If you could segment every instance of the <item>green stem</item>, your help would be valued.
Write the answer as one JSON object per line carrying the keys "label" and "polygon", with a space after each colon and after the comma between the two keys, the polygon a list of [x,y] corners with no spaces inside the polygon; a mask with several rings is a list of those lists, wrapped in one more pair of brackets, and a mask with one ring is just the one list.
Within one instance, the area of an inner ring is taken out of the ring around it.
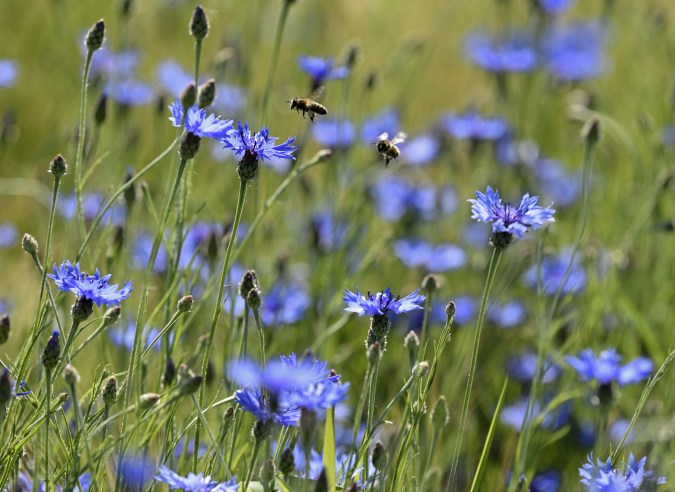
{"label": "green stem", "polygon": [[480,337],[487,303],[497,268],[502,252],[501,248],[494,248],[491,260],[484,292],[481,305],[474,339],[472,357],[467,386],[464,399],[460,424],[459,431],[453,456],[452,468],[448,488],[449,491],[453,486],[456,475],[463,434],[467,417],[471,391],[476,367]]}
{"label": "green stem", "polygon": [[71,362],[75,357],[80,352],[104,330],[108,325],[105,320],[101,324],[73,353],[71,357]]}
{"label": "green stem", "polygon": [[46,410],[45,427],[44,467],[45,481],[45,490],[49,490],[49,441],[50,419],[50,407],[52,386],[51,378],[52,374],[50,369],[46,369],[46,387],[45,410]]}
{"label": "green stem", "polygon": [[[216,449],[219,460],[222,467],[228,478],[232,476],[231,472],[225,461],[222,449],[219,445],[210,428],[205,418],[204,414],[193,393],[190,395],[194,405],[200,421],[202,422],[210,438],[213,445]],[[196,450],[193,454],[197,455],[199,454]]]}
{"label": "green stem", "polygon": [[272,55],[268,72],[266,87],[263,99],[262,116],[262,125],[264,125],[266,120],[273,81],[277,63],[285,24],[290,6],[295,0],[282,0],[282,4],[275,32],[275,38]]}
{"label": "green stem", "polygon": [[[236,240],[238,228],[241,219],[248,181],[241,179],[238,199],[232,231],[229,240],[219,282],[219,289],[211,325],[210,334],[206,345],[201,374],[205,376],[212,346],[218,319],[222,309],[224,288],[226,277],[230,264],[230,259],[232,252],[233,246]],[[199,449],[200,420],[196,423],[195,436],[195,449]],[[205,386],[203,383],[199,390],[199,406],[203,405]]]}
{"label": "green stem", "polygon": [[242,336],[241,340],[239,353],[238,360],[242,360],[246,358],[247,350],[247,344],[249,323],[249,319],[250,311],[247,302],[244,309],[244,320],[242,332]]}
{"label": "green stem", "polygon": [[261,362],[263,370],[267,369],[266,368],[265,342],[264,339],[264,328],[258,309],[253,310],[254,318],[257,326],[259,338],[260,350],[260,354]]}
{"label": "green stem", "polygon": [[93,50],[88,50],[85,62],[81,86],[80,100],[79,129],[78,143],[75,167],[75,183],[78,221],[82,237],[85,238],[87,234],[82,205],[82,164],[84,151],[86,128],[86,119],[87,89],[89,73],[93,54]]}
{"label": "green stem", "polygon": [[74,384],[70,385],[72,401],[75,410],[76,420],[78,426],[84,442],[85,449],[89,463],[88,464],[91,474],[91,485],[93,486],[93,490],[97,490],[97,479],[94,473],[94,461],[88,441],[86,429],[79,405]]}
{"label": "green stem", "polygon": [[[369,385],[369,400],[367,420],[367,425],[366,427],[367,431],[364,435],[364,442],[367,442],[368,437],[372,432],[373,427],[372,424],[374,413],[375,401],[377,378],[379,366],[379,360],[372,367],[370,384]],[[364,459],[364,464],[363,473],[366,481],[368,479],[369,473],[369,460],[367,454]]]}
{"label": "green stem", "polygon": [[258,455],[261,443],[260,440],[256,439],[254,445],[250,465],[247,471],[244,483],[244,485],[241,490],[243,491],[247,491],[253,473],[253,469]]}
{"label": "green stem", "polygon": [[199,72],[200,60],[202,48],[202,39],[196,37],[195,46],[195,77],[194,81],[195,87],[198,91],[199,84],[198,80],[199,76]]}
{"label": "green stem", "polygon": [[433,292],[428,292],[425,302],[425,306],[423,318],[423,323],[421,328],[420,337],[420,343],[418,348],[417,355],[415,361],[416,363],[421,361],[423,356],[426,345],[426,335],[428,323],[430,312],[432,308],[433,302]]}
{"label": "green stem", "polygon": [[69,352],[77,333],[79,329],[80,323],[73,319],[70,330],[67,337],[66,342],[62,350],[62,355],[61,359],[56,367],[55,373],[60,374],[63,368],[66,364],[70,362]]}

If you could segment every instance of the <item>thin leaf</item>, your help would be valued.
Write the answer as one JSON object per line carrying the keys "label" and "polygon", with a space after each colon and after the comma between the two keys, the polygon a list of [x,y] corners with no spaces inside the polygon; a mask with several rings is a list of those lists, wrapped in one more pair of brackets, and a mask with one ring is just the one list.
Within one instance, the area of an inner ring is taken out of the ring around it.
{"label": "thin leaf", "polygon": [[336,473],[335,469],[336,459],[335,438],[334,417],[334,408],[331,407],[327,410],[326,415],[323,448],[323,466],[324,466],[327,478],[329,491],[334,490]]}

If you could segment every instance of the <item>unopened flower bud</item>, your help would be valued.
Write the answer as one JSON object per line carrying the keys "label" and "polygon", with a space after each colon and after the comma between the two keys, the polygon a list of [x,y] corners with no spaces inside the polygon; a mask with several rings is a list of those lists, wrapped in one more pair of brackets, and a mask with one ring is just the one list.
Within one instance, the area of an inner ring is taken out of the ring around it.
{"label": "unopened flower bud", "polygon": [[375,445],[371,457],[371,461],[375,469],[379,471],[383,470],[386,462],[386,450],[382,442],[378,440]]}
{"label": "unopened flower bud", "polygon": [[315,484],[314,492],[328,492],[328,485],[326,471],[323,467],[316,481],[316,486]]}
{"label": "unopened flower bud", "polygon": [[404,340],[404,345],[406,349],[410,351],[414,351],[418,348],[420,343],[419,338],[415,332],[411,330],[406,336]]}
{"label": "unopened flower bud", "polygon": [[189,27],[191,36],[192,34],[197,40],[201,40],[205,38],[208,34],[209,30],[209,25],[207,17],[205,12],[203,8],[198,4],[195,9],[192,16]]}
{"label": "unopened flower bud", "polygon": [[63,371],[63,378],[68,386],[73,386],[79,383],[80,377],[78,372],[75,367],[70,364],[66,364]]}
{"label": "unopened flower bud", "polygon": [[42,358],[43,365],[46,370],[50,371],[54,369],[57,365],[60,359],[61,349],[59,341],[59,330],[54,330],[45,347],[43,351]]}
{"label": "unopened flower bud", "polygon": [[426,361],[422,361],[414,366],[413,371],[413,373],[414,377],[418,378],[422,377],[428,373],[429,367],[428,363]]}
{"label": "unopened flower bud", "polygon": [[167,361],[162,378],[162,385],[165,389],[171,386],[176,375],[176,368],[173,361],[170,357]]}
{"label": "unopened flower bud", "polygon": [[439,285],[439,281],[437,277],[433,274],[429,274],[424,277],[422,284],[422,289],[429,295],[433,294],[437,290]]}
{"label": "unopened flower bud", "polygon": [[602,126],[600,120],[596,117],[591,117],[584,125],[581,131],[581,135],[587,145],[591,147],[595,146],[599,141],[602,135]]}
{"label": "unopened flower bud", "polygon": [[0,317],[0,345],[6,343],[9,337],[10,333],[10,319],[9,315],[5,314]]}
{"label": "unopened flower bud", "polygon": [[258,290],[254,288],[250,290],[248,296],[247,301],[248,305],[253,311],[257,311],[261,305],[261,301],[260,294]]}
{"label": "unopened flower bud", "polygon": [[183,110],[185,112],[195,104],[197,96],[197,91],[193,82],[189,82],[183,90],[180,95],[180,99]]}
{"label": "unopened flower bud", "polygon": [[[124,190],[123,195],[127,207],[131,207],[137,198],[137,188],[136,183],[132,183],[129,187]],[[134,175],[134,170],[133,166],[127,166],[125,173],[125,179],[124,181],[125,185],[133,179]]]}
{"label": "unopened flower bud", "polygon": [[183,379],[187,377],[191,377],[194,376],[186,364],[185,365],[184,363],[179,366],[177,374],[177,383],[179,383],[180,384]]}
{"label": "unopened flower bud", "polygon": [[160,398],[160,395],[153,393],[147,393],[140,396],[140,409],[143,411],[147,410],[151,408],[157,404]]}
{"label": "unopened flower bud", "polygon": [[74,303],[71,308],[71,315],[74,323],[80,323],[86,320],[92,315],[93,311],[93,301],[84,297],[85,296],[79,296]]}
{"label": "unopened flower bud", "polygon": [[121,306],[114,306],[105,311],[104,317],[104,321],[103,322],[105,326],[109,326],[115,324],[119,320],[121,313]]}
{"label": "unopened flower bud", "polygon": [[179,153],[182,159],[187,160],[194,158],[197,154],[199,150],[201,138],[197,136],[190,132],[188,132],[182,140],[179,149]]}
{"label": "unopened flower bud", "polygon": [[97,99],[94,106],[94,119],[97,126],[101,125],[105,122],[107,115],[107,111],[108,99],[105,93],[101,93]]}
{"label": "unopened flower bud", "polygon": [[282,453],[280,458],[279,467],[279,472],[285,475],[290,475],[295,469],[295,461],[293,453],[290,448],[286,448]]}
{"label": "unopened flower bud", "polygon": [[233,422],[235,417],[235,413],[234,408],[231,406],[226,409],[226,410],[223,415],[223,420],[225,423],[229,423]]}
{"label": "unopened flower bud", "polygon": [[202,381],[202,376],[192,376],[194,377],[184,378],[179,385],[179,394],[184,395],[189,395],[194,393],[198,390],[201,385]]}
{"label": "unopened flower bud", "polygon": [[191,295],[187,295],[180,299],[177,304],[177,308],[179,312],[184,313],[188,312],[191,310],[193,303],[193,298]]}
{"label": "unopened flower bud", "polygon": [[104,39],[105,33],[105,24],[103,18],[93,25],[86,35],[85,43],[87,47],[88,51],[92,52],[97,50],[101,48]]}
{"label": "unopened flower bud", "polygon": [[450,418],[446,400],[444,396],[440,396],[434,405],[431,414],[431,422],[435,429],[439,431],[448,424]]}
{"label": "unopened flower bud", "polygon": [[105,383],[103,387],[101,395],[105,405],[107,406],[111,406],[114,404],[117,397],[117,382],[115,377],[111,376]]}
{"label": "unopened flower bud", "polygon": [[214,103],[216,96],[216,89],[215,80],[212,78],[199,87],[198,93],[197,104],[200,109],[206,108],[210,106]]}
{"label": "unopened flower bud", "polygon": [[273,460],[268,460],[263,463],[260,472],[260,478],[263,483],[269,484],[274,478],[276,474],[276,468]]}
{"label": "unopened flower bud", "polygon": [[450,301],[447,305],[445,309],[446,316],[450,322],[454,316],[456,311],[456,306],[454,302]]}
{"label": "unopened flower bud", "polygon": [[319,151],[318,151],[315,157],[318,161],[319,162],[324,162],[330,159],[332,155],[332,150],[328,149],[323,149]]}
{"label": "unopened flower bud", "polygon": [[0,376],[0,407],[4,407],[10,400],[12,395],[12,385],[9,371],[5,368]]}
{"label": "unopened flower bud", "polygon": [[251,432],[253,437],[259,442],[263,441],[271,436],[273,428],[273,422],[270,418],[265,424],[262,420],[258,420],[255,422]]}
{"label": "unopened flower bud", "polygon": [[248,300],[248,295],[251,290],[257,288],[257,275],[255,270],[248,270],[243,276],[241,281],[239,285],[239,292],[242,298],[246,301]]}
{"label": "unopened flower bud", "polygon": [[53,400],[50,406],[50,414],[57,412],[67,401],[69,398],[69,394],[64,392],[62,392]]}
{"label": "unopened flower bud", "polygon": [[65,159],[59,153],[50,163],[49,172],[56,178],[60,178],[67,173],[67,165]]}
{"label": "unopened flower bud", "polygon": [[346,49],[345,66],[351,70],[355,64],[359,56],[359,41],[356,39],[349,42]]}
{"label": "unopened flower bud", "polygon": [[32,255],[37,253],[38,248],[38,244],[34,237],[27,233],[23,235],[22,243],[22,247],[25,252]]}
{"label": "unopened flower bud", "polygon": [[367,356],[368,362],[372,365],[377,364],[381,358],[381,350],[379,342],[374,342],[369,348],[367,352]]}

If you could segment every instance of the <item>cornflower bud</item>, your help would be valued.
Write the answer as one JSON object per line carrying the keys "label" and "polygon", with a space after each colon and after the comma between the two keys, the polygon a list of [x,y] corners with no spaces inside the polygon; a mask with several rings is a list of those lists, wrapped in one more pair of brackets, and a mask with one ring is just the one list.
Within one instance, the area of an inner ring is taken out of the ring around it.
{"label": "cornflower bud", "polygon": [[241,281],[239,285],[239,292],[242,298],[246,301],[248,300],[248,295],[251,290],[257,288],[257,275],[255,270],[248,270],[243,276]]}
{"label": "cornflower bud", "polygon": [[270,437],[273,429],[273,421],[269,420],[265,423],[261,420],[257,420],[254,424],[252,431],[252,436],[257,440],[255,441],[261,442]]}
{"label": "cornflower bud", "polygon": [[189,28],[190,30],[190,34],[198,40],[202,40],[208,35],[209,29],[209,25],[207,17],[205,12],[203,8],[198,4],[195,8],[193,15],[191,19]]}
{"label": "cornflower bud", "polygon": [[194,158],[197,154],[199,150],[201,138],[197,136],[192,133],[188,132],[182,140],[179,149],[179,153],[182,159],[187,160]]}
{"label": "cornflower bud", "polygon": [[239,162],[236,170],[241,180],[245,181],[254,179],[257,174],[259,166],[257,154],[252,153],[248,148],[242,157]]}
{"label": "cornflower bud", "polygon": [[194,377],[184,378],[181,382],[178,389],[180,395],[186,396],[195,393],[199,388],[202,382],[202,376],[192,376]]}
{"label": "cornflower bud", "polygon": [[197,93],[194,83],[190,82],[186,86],[181,93],[180,98],[181,104],[185,113],[186,111],[194,105],[196,101]]}
{"label": "cornflower bud", "polygon": [[103,18],[95,23],[87,33],[85,43],[87,47],[88,51],[92,52],[97,50],[101,48],[104,39],[105,33],[105,24]]}
{"label": "cornflower bud", "polygon": [[260,478],[263,483],[269,484],[274,478],[276,474],[276,468],[274,463],[272,460],[268,460],[263,463],[260,472]]}
{"label": "cornflower bud", "polygon": [[149,409],[156,405],[160,399],[160,395],[153,393],[147,393],[140,396],[140,409],[144,411]]}
{"label": "cornflower bud", "polygon": [[10,333],[10,319],[9,315],[5,314],[0,317],[0,345],[6,343],[9,337]]}
{"label": "cornflower bud", "polygon": [[216,89],[215,80],[212,78],[199,87],[198,93],[197,104],[200,109],[206,108],[212,105],[215,100],[216,96]]}
{"label": "cornflower bud", "polygon": [[78,372],[75,367],[70,364],[66,364],[63,371],[63,378],[68,386],[73,386],[80,382],[80,376]]}
{"label": "cornflower bud", "polygon": [[413,370],[413,374],[415,378],[418,378],[422,377],[428,373],[429,367],[428,363],[426,361],[422,361],[414,366]]}
{"label": "cornflower bud", "polygon": [[118,321],[121,314],[121,306],[114,306],[105,311],[104,317],[104,321],[103,322],[105,326],[109,326],[114,324]]}
{"label": "cornflower bud", "polygon": [[375,314],[371,319],[371,328],[374,332],[375,336],[379,338],[384,337],[388,334],[391,324],[389,317],[385,314],[383,315]]}
{"label": "cornflower bud", "polygon": [[69,394],[64,392],[61,392],[57,397],[51,404],[50,407],[50,415],[58,411],[61,407],[69,398]]}
{"label": "cornflower bud", "polygon": [[[135,183],[130,186],[124,190],[123,195],[127,207],[131,207],[136,200],[137,196],[137,188]],[[127,166],[125,173],[125,184],[132,180],[134,176],[134,170],[133,166]]]}
{"label": "cornflower bud", "polygon": [[456,306],[454,302],[450,301],[447,305],[445,309],[446,316],[450,322],[454,316],[456,311]]}
{"label": "cornflower bud", "polygon": [[431,420],[432,424],[437,431],[439,431],[448,424],[450,418],[448,409],[446,401],[444,396],[440,396],[434,405],[431,414]]}
{"label": "cornflower bud", "polygon": [[418,348],[420,343],[419,338],[415,332],[411,330],[406,336],[404,340],[404,345],[406,349],[410,351],[414,351]]}
{"label": "cornflower bud", "polygon": [[38,243],[32,235],[26,233],[23,237],[22,242],[22,247],[25,252],[32,255],[37,253],[38,249]]}
{"label": "cornflower bud", "polygon": [[166,388],[170,387],[175,377],[176,373],[176,368],[173,361],[170,357],[167,361],[163,375],[162,380],[162,387]]}
{"label": "cornflower bud", "polygon": [[105,405],[107,406],[111,406],[114,404],[117,397],[117,382],[115,377],[111,376],[105,383],[103,387],[101,395]]}
{"label": "cornflower bud", "polygon": [[42,358],[43,365],[46,370],[50,371],[54,369],[57,365],[60,359],[61,348],[59,341],[59,330],[54,330],[45,347],[43,351]]}
{"label": "cornflower bud", "polygon": [[65,159],[59,153],[50,163],[49,172],[56,178],[60,178],[67,173],[67,165]]}
{"label": "cornflower bud", "polygon": [[179,312],[184,313],[188,312],[191,310],[193,303],[193,298],[191,295],[187,295],[179,300],[177,304],[177,308]]}
{"label": "cornflower bud", "polygon": [[254,311],[257,311],[261,305],[261,301],[260,294],[258,290],[254,288],[250,290],[247,299],[248,306]]}
{"label": "cornflower bud", "polygon": [[9,371],[5,368],[0,376],[0,407],[4,407],[10,400],[12,395],[12,386]]}
{"label": "cornflower bud", "polygon": [[295,469],[295,461],[293,453],[290,448],[286,448],[282,453],[279,464],[279,472],[285,475],[290,475]]}
{"label": "cornflower bud", "polygon": [[85,296],[79,296],[74,303],[71,308],[71,315],[74,323],[80,323],[86,320],[92,315],[93,311],[93,301],[84,297]]}
{"label": "cornflower bud", "polygon": [[386,451],[384,446],[381,441],[378,440],[375,445],[371,457],[371,461],[375,469],[379,471],[383,471],[386,461]]}

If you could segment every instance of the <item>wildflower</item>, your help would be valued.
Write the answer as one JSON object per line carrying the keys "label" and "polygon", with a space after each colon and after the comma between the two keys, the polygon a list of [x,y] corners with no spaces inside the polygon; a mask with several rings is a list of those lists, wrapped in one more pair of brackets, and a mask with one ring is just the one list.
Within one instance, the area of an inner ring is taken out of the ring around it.
{"label": "wildflower", "polygon": [[132,106],[142,106],[148,104],[154,99],[155,95],[153,88],[150,84],[129,79],[119,81],[115,80],[108,83],[103,90],[103,95],[113,100],[117,101],[120,105],[129,107]]}
{"label": "wildflower", "polygon": [[393,108],[383,108],[380,112],[365,119],[362,123],[360,135],[362,142],[366,145],[370,145],[377,142],[378,137],[385,132],[392,136],[396,134],[400,129],[400,125],[398,111]]}
{"label": "wildflower", "polygon": [[0,59],[0,88],[8,88],[13,87],[15,83],[18,76],[18,64],[15,60]]}
{"label": "wildflower", "polygon": [[[618,419],[609,426],[608,433],[608,440],[616,446],[621,440],[630,426],[630,421],[626,419]],[[630,444],[635,441],[635,430],[636,429],[632,428],[629,433],[624,444]]]}
{"label": "wildflower", "polygon": [[[140,60],[140,53],[134,49],[125,49],[115,53],[107,48],[101,48],[92,59],[90,67],[90,77],[94,78],[97,77],[119,80],[127,80],[133,78],[138,64]],[[83,50],[83,56],[86,56],[86,50]]]}
{"label": "wildflower", "polygon": [[537,7],[544,13],[551,16],[556,16],[561,15],[571,9],[574,4],[576,0],[537,0]]}
{"label": "wildflower", "polygon": [[271,361],[264,370],[253,361],[247,360],[232,362],[227,367],[228,375],[235,381],[243,387],[249,386],[256,387],[266,387],[271,391],[278,393],[285,391],[292,391],[297,388],[304,387],[318,380],[325,378],[325,367],[327,363],[311,365],[306,363],[297,364],[294,353],[289,359],[282,356],[280,360]]}
{"label": "wildflower", "polygon": [[605,29],[601,24],[593,22],[566,25],[556,24],[551,26],[546,32],[543,39],[542,47],[544,63],[548,72],[555,77],[571,82],[594,78],[601,74],[605,67],[606,63],[603,47],[605,35]]}
{"label": "wildflower", "polygon": [[51,371],[56,367],[60,359],[61,353],[61,347],[59,341],[59,330],[54,330],[45,347],[43,351],[42,358],[42,363],[46,370]]}
{"label": "wildflower", "polygon": [[[309,476],[308,478],[313,480],[317,478],[323,468],[323,457],[314,448],[310,448],[310,457]],[[292,452],[294,464],[298,472],[304,477],[305,470],[306,450],[302,443],[298,442]]]}
{"label": "wildflower", "polygon": [[303,284],[299,282],[281,281],[274,285],[269,291],[265,292],[265,298],[261,310],[261,315],[265,326],[289,325],[300,321],[312,303],[312,298]]}
{"label": "wildflower", "polygon": [[201,138],[211,138],[221,140],[231,131],[232,120],[221,120],[220,117],[210,113],[207,117],[206,109],[199,109],[197,105],[193,105],[188,110],[183,122],[184,113],[181,101],[177,99],[168,107],[171,111],[172,115],[169,119],[172,123],[174,127],[179,127],[184,126],[187,132]]}
{"label": "wildflower", "polygon": [[307,374],[312,384],[321,381],[335,382],[340,379],[340,375],[330,376],[330,371],[326,369],[328,362],[317,360],[312,363],[309,358],[305,358],[298,362],[296,355],[293,351],[290,356],[287,357],[283,355],[280,357],[283,368],[289,371],[301,371]]}
{"label": "wildflower", "polygon": [[10,222],[4,222],[0,224],[0,249],[10,248],[14,246],[17,242],[18,238],[18,231],[15,225]]}
{"label": "wildflower", "polygon": [[513,300],[501,305],[491,305],[488,312],[488,319],[503,329],[509,329],[514,327],[523,322],[527,316],[527,311],[521,301]]}
{"label": "wildflower", "polygon": [[467,54],[471,61],[484,70],[495,73],[518,72],[530,72],[535,69],[537,62],[537,55],[534,47],[529,37],[522,33],[512,33],[500,36],[491,36],[485,33],[475,32],[470,34],[466,42],[466,48]]}
{"label": "wildflower", "polygon": [[558,206],[567,207],[573,205],[581,195],[582,187],[582,177],[581,172],[567,172],[559,161],[548,158],[542,158],[537,160],[534,166],[537,176],[538,182],[543,192],[555,202]]}
{"label": "wildflower", "polygon": [[583,463],[579,469],[580,481],[588,492],[602,491],[613,492],[635,492],[645,490],[652,490],[654,486],[666,483],[665,477],[655,477],[652,470],[645,470],[646,457],[637,462],[631,452],[628,463],[622,463],[622,468],[613,468],[610,458],[604,463],[598,459],[594,464],[592,452],[588,459],[588,463]]}
{"label": "wildflower", "polygon": [[121,483],[126,487],[132,490],[142,490],[152,478],[156,469],[155,462],[141,455],[137,456],[131,455],[124,456],[120,470],[121,472]]}
{"label": "wildflower", "polygon": [[403,298],[399,296],[395,298],[388,287],[384,292],[377,292],[371,295],[369,290],[366,296],[359,293],[358,286],[355,294],[347,290],[342,292],[345,294],[343,298],[348,306],[344,311],[354,312],[359,314],[359,316],[367,315],[371,316],[376,315],[387,315],[389,311],[398,314],[424,308],[420,305],[426,298],[422,295],[418,295],[419,289]]}
{"label": "wildflower", "polygon": [[403,239],[395,242],[393,246],[393,250],[396,256],[409,268],[424,268],[428,271],[442,272],[454,270],[462,267],[467,262],[467,256],[463,250],[458,246],[450,243],[445,243],[434,246],[422,240],[416,239]]}
{"label": "wildflower", "polygon": [[347,241],[348,223],[334,220],[334,214],[329,211],[320,211],[313,214],[311,220],[311,227],[314,245],[324,252],[331,251],[336,248],[343,247]]}
{"label": "wildflower", "polygon": [[103,388],[101,392],[101,396],[103,400],[105,405],[109,407],[114,404],[117,398],[117,393],[118,391],[116,377],[112,376],[107,379],[103,386]]}
{"label": "wildflower", "polygon": [[324,380],[310,385],[287,394],[283,397],[284,406],[302,408],[314,411],[321,409],[328,409],[347,399],[350,383],[334,384]]}
{"label": "wildflower", "polygon": [[329,149],[344,148],[350,147],[354,143],[356,131],[354,125],[349,119],[338,119],[330,118],[323,119],[320,125],[313,125],[311,131],[312,138],[321,146]]}
{"label": "wildflower", "polygon": [[239,121],[238,130],[232,130],[219,139],[225,144],[225,148],[231,148],[237,156],[243,155],[250,155],[257,159],[261,159],[264,161],[273,157],[295,160],[292,154],[298,147],[291,145],[297,138],[288,138],[285,143],[278,145],[273,145],[278,137],[269,137],[269,127],[263,127],[261,131],[257,133],[252,133],[248,128],[248,122],[243,127]]}
{"label": "wildflower", "polygon": [[628,384],[633,384],[648,378],[654,367],[652,361],[646,357],[638,357],[629,363],[622,365],[620,363],[622,358],[613,348],[602,351],[597,358],[592,348],[588,348],[580,351],[578,357],[570,356],[566,356],[566,360],[569,365],[576,370],[579,376],[582,381],[595,380],[601,385],[611,384],[613,381],[617,381],[620,386],[624,386]]}
{"label": "wildflower", "polygon": [[235,401],[247,411],[251,413],[265,424],[269,420],[282,425],[298,426],[300,415],[300,410],[296,408],[272,408],[269,401],[266,399],[260,390],[249,387],[244,388],[235,392]]}
{"label": "wildflower", "polygon": [[211,476],[204,476],[201,472],[196,475],[194,473],[190,472],[187,477],[183,477],[163,465],[159,467],[158,475],[154,477],[157,481],[167,484],[170,489],[180,489],[189,492],[210,492],[218,485],[218,481],[211,481]]}
{"label": "wildflower", "polygon": [[425,166],[435,161],[439,154],[441,149],[441,143],[438,138],[430,134],[422,134],[406,142],[403,157],[407,163],[417,167]]}
{"label": "wildflower", "polygon": [[131,281],[125,282],[123,289],[117,290],[118,285],[107,285],[111,275],[107,275],[102,277],[97,269],[94,276],[87,276],[84,272],[80,272],[79,263],[74,266],[67,259],[58,267],[54,264],[54,269],[55,275],[47,274],[55,283],[59,289],[65,292],[69,291],[81,297],[88,299],[100,307],[101,303],[107,306],[119,305],[121,301],[129,297],[133,289]]}
{"label": "wildflower", "polygon": [[[528,382],[532,381],[535,375],[537,358],[537,355],[533,353],[524,353],[520,355],[509,359],[506,364],[506,372],[520,382]],[[560,375],[562,370],[548,359],[545,364],[545,370],[542,381],[545,384],[555,381]]]}
{"label": "wildflower", "polygon": [[239,492],[240,487],[238,481],[237,483],[237,478],[236,473],[231,480],[227,480],[213,488],[210,492]]}
{"label": "wildflower", "polygon": [[87,33],[85,40],[85,44],[88,50],[92,52],[100,49],[104,39],[105,33],[105,24],[102,18],[94,24]]}
{"label": "wildflower", "polygon": [[313,87],[312,91],[317,88],[327,81],[343,79],[347,77],[349,73],[349,69],[345,66],[335,67],[335,61],[334,57],[324,58],[314,56],[300,55],[297,61],[298,67],[312,79]]}
{"label": "wildflower", "polygon": [[546,209],[536,205],[539,197],[531,197],[527,193],[517,208],[501,202],[498,191],[494,191],[488,186],[486,194],[476,191],[476,199],[467,200],[472,204],[472,218],[480,222],[492,222],[492,242],[495,247],[505,248],[515,236],[522,238],[523,233],[530,229],[536,230],[551,222],[556,221],[553,217],[555,210],[551,209],[551,204]]}
{"label": "wildflower", "polygon": [[445,130],[454,138],[460,140],[494,141],[505,135],[508,130],[508,124],[504,119],[500,118],[484,116],[474,110],[470,110],[463,114],[448,113],[441,118],[441,124]]}
{"label": "wildflower", "polygon": [[370,193],[374,201],[374,207],[376,214],[386,222],[397,222],[408,214],[413,217],[428,221],[437,217],[439,212],[446,214],[454,212],[456,205],[456,194],[453,188],[448,186],[438,189],[433,186],[425,185],[415,185],[405,178],[398,176],[389,176],[377,181],[370,189]]}
{"label": "wildflower", "polygon": [[[562,250],[556,257],[544,257],[541,262],[541,274],[544,293],[549,296],[555,294],[560,287],[571,260],[572,250],[570,246]],[[587,276],[585,270],[579,263],[579,259],[577,255],[569,271],[569,275],[561,291],[564,295],[569,293],[576,294],[580,293],[584,289],[587,282]],[[535,291],[538,286],[538,265],[533,265],[523,276],[525,283]]]}
{"label": "wildflower", "polygon": [[[136,270],[145,270],[150,260],[154,239],[152,235],[146,232],[141,232],[133,238],[131,244],[131,265]],[[153,272],[160,273],[166,270],[168,263],[168,253],[163,242],[159,248],[153,269]],[[181,258],[183,255],[183,251],[181,251]]]}
{"label": "wildflower", "polygon": [[[119,327],[116,329],[107,330],[109,340],[117,347],[123,347],[129,351],[131,351],[133,347],[135,336],[136,327],[133,320],[128,320],[125,327]],[[159,334],[159,330],[154,327],[142,335],[142,340],[146,340],[146,348]],[[153,350],[159,350],[160,344],[156,343],[153,347]]]}
{"label": "wildflower", "polygon": [[[528,409],[528,398],[522,398],[514,404],[504,407],[500,415],[500,421],[505,425],[515,431],[520,432]],[[570,420],[571,414],[571,410],[569,402],[565,402],[544,416],[540,426],[545,429],[556,430],[562,427]],[[545,400],[543,405],[540,405],[537,401],[534,405],[534,409],[530,408],[532,421],[542,413],[542,407],[545,409],[549,402]]]}
{"label": "wildflower", "polygon": [[535,475],[530,483],[529,492],[558,492],[561,482],[561,476],[559,472],[552,470],[551,470]]}

